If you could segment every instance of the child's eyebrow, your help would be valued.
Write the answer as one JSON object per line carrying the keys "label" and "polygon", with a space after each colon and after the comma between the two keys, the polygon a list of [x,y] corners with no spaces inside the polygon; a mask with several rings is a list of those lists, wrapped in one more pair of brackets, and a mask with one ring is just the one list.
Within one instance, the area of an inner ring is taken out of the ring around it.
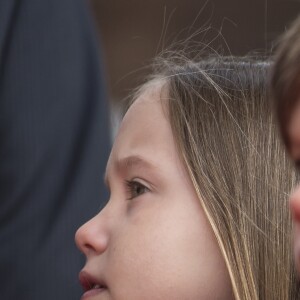
{"label": "child's eyebrow", "polygon": [[[116,159],[114,168],[119,172],[124,172],[122,171],[130,169],[134,168],[138,168],[157,169],[157,166],[154,165],[154,163],[139,155],[132,155],[125,157]],[[104,178],[105,185],[106,184],[109,188],[108,172],[106,171]]]}
{"label": "child's eyebrow", "polygon": [[154,164],[146,159],[139,155],[132,155],[130,156],[118,159],[116,162],[116,167],[118,170],[122,170],[126,168],[139,167],[155,168]]}

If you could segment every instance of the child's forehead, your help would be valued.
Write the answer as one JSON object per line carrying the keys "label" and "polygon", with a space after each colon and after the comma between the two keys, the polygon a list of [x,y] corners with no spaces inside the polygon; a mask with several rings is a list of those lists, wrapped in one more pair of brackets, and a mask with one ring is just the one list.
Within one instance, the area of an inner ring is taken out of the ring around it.
{"label": "child's forehead", "polygon": [[162,102],[161,91],[161,85],[156,85],[150,87],[142,93],[130,107],[124,117],[114,143],[111,157],[118,160],[121,157],[128,157],[133,155],[137,156],[150,157],[159,155],[165,159],[168,156],[176,157],[176,151],[169,119],[166,117]]}
{"label": "child's forehead", "polygon": [[143,135],[147,134],[149,138],[154,135],[158,136],[157,135],[159,131],[161,133],[167,130],[169,135],[171,132],[169,119],[167,114],[168,110],[166,109],[168,101],[167,100],[166,94],[163,90],[163,84],[155,82],[157,84],[150,85],[139,95],[129,108],[122,121],[118,132],[117,137],[123,136],[130,137],[136,136]]}
{"label": "child's forehead", "polygon": [[133,102],[144,100],[148,101],[152,99],[160,99],[163,93],[165,97],[166,96],[167,84],[166,80],[161,78],[156,78],[149,81],[140,87]]}
{"label": "child's forehead", "polygon": [[161,92],[160,94],[161,89],[157,87],[150,87],[141,93],[131,105],[128,110],[123,119],[122,124],[123,126],[128,123],[140,121],[152,120],[157,118],[161,116],[162,106]]}
{"label": "child's forehead", "polygon": [[136,96],[134,100],[130,106],[123,119],[122,123],[127,122],[127,119],[131,117],[134,114],[138,114],[142,113],[142,112],[153,116],[154,111],[161,110],[165,113],[167,111],[168,95],[168,90],[166,82],[160,79],[158,80],[153,80],[147,83],[141,87]]}

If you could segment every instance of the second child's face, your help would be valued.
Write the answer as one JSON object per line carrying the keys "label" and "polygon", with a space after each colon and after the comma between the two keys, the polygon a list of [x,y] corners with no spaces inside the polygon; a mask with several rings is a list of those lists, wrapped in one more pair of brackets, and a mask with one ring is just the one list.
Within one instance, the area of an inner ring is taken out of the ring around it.
{"label": "second child's face", "polygon": [[211,228],[204,213],[190,180],[176,149],[171,129],[160,99],[160,87],[151,87],[139,97],[126,114],[113,147],[107,166],[106,177],[110,192],[109,202],[101,212],[79,229],[76,235],[77,245],[86,257],[86,264],[80,276],[81,280],[87,291],[81,298],[87,300],[102,300],[106,299],[125,300],[187,299],[192,300],[225,300],[233,298],[229,276],[222,256]]}
{"label": "second child's face", "polygon": [[[292,158],[296,163],[298,168],[300,168],[300,98],[297,104],[294,109],[291,115],[289,123],[287,129],[288,138],[289,142],[289,152]],[[294,222],[294,253],[297,270],[300,276],[300,184],[292,194],[290,198],[290,204]]]}

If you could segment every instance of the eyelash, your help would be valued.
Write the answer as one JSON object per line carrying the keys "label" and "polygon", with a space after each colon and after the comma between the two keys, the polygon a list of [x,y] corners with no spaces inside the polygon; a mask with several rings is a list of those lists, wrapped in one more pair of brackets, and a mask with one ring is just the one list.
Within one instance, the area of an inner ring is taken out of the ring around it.
{"label": "eyelash", "polygon": [[[146,186],[139,182],[134,180],[126,180],[125,182],[126,184],[127,192],[129,196],[127,199],[127,200],[131,200],[135,198],[140,196],[149,191],[149,190]],[[140,189],[142,189],[142,192],[137,192],[137,188]]]}

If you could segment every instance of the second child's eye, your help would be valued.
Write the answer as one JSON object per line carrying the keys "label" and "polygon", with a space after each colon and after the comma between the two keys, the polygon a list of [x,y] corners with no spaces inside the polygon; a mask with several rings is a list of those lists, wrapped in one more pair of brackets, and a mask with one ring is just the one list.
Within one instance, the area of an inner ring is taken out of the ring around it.
{"label": "second child's eye", "polygon": [[146,186],[139,182],[134,180],[130,181],[126,181],[127,190],[128,194],[128,200],[131,200],[149,191],[149,190]]}

